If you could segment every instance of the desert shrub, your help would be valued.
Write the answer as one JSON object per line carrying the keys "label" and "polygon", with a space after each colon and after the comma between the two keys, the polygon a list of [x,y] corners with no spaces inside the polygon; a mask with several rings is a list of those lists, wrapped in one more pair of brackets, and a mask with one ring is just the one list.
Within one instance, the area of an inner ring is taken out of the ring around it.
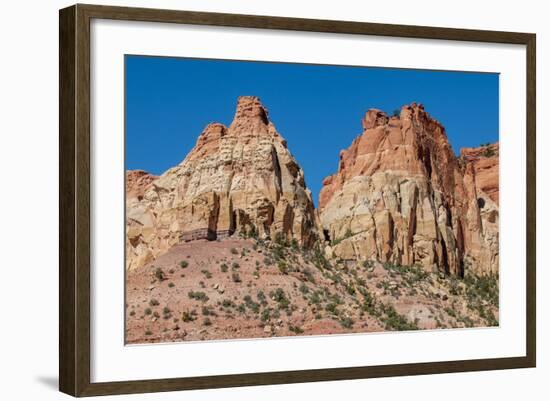
{"label": "desert shrub", "polygon": [[354,321],[349,317],[341,317],[339,321],[340,325],[344,328],[349,329],[353,327]]}
{"label": "desert shrub", "polygon": [[285,261],[281,260],[278,263],[278,268],[281,273],[286,275],[287,273],[288,275],[288,266]]}
{"label": "desert shrub", "polygon": [[451,295],[455,295],[456,296],[462,294],[462,288],[461,288],[457,279],[453,277],[452,276],[449,280],[448,285],[449,283],[449,291]]}
{"label": "desert shrub", "polygon": [[470,328],[474,326],[474,322],[470,317],[466,316],[459,316],[459,317],[457,320],[464,323],[465,326]]}
{"label": "desert shrub", "polygon": [[404,330],[418,330],[418,326],[414,323],[408,321],[404,316],[399,314],[392,305],[387,305],[381,304],[382,310],[386,316],[381,319],[386,325],[386,329],[393,330],[403,331]]}
{"label": "desert shrub", "polygon": [[300,292],[305,295],[305,294],[309,293],[309,288],[303,283],[301,283],[299,289]]}
{"label": "desert shrub", "polygon": [[285,294],[283,289],[279,287],[275,290],[270,292],[269,295],[274,301],[278,303],[279,310],[280,309],[288,309],[289,305],[290,305],[290,301]]}
{"label": "desert shrub", "polygon": [[220,266],[220,270],[223,272],[227,272],[228,270],[228,265],[226,263],[222,263]]}
{"label": "desert shrub", "polygon": [[184,311],[182,314],[181,319],[184,322],[190,322],[195,320],[196,318],[193,312]]}
{"label": "desert shrub", "polygon": [[463,280],[466,286],[466,294],[469,299],[485,301],[498,308],[499,296],[499,279],[497,275],[477,276],[470,273],[465,276]]}
{"label": "desert shrub", "polygon": [[284,260],[286,257],[285,253],[284,248],[281,244],[276,244],[272,251],[272,256],[275,261],[277,261]]}
{"label": "desert shrub", "polygon": [[153,334],[150,330],[146,330],[145,333],[146,336],[151,336]]}
{"label": "desert shrub", "polygon": [[338,309],[337,311],[338,304],[337,304],[333,302],[330,302],[325,305],[325,310],[329,313],[336,315],[338,314]]}
{"label": "desert shrub", "polygon": [[247,237],[255,239],[259,238],[258,237],[258,232],[255,226],[253,224],[248,231],[247,233]]}
{"label": "desert shrub", "polygon": [[302,270],[302,272],[304,276],[307,281],[313,283],[314,285],[316,281],[312,272],[309,268],[306,268]]}
{"label": "desert shrub", "polygon": [[356,281],[357,285],[361,287],[365,287],[367,285],[366,281],[362,278],[357,278]]}
{"label": "desert shrub", "polygon": [[235,306],[234,302],[229,299],[224,299],[222,302],[222,306],[227,308],[229,307],[233,307]]}
{"label": "desert shrub", "polygon": [[213,310],[213,308],[208,306],[203,306],[201,309],[201,311],[202,315],[207,316],[213,315],[216,313]]}
{"label": "desert shrub", "polygon": [[268,320],[272,317],[271,316],[272,309],[270,308],[265,308],[261,313],[260,318],[262,322],[270,321]]}
{"label": "desert shrub", "polygon": [[239,263],[235,262],[233,262],[232,265],[232,269],[236,269],[240,268],[240,267]]}
{"label": "desert shrub", "polygon": [[160,267],[155,269],[154,275],[157,280],[162,281],[165,279],[165,275],[162,269]]}
{"label": "desert shrub", "polygon": [[144,314],[147,315],[151,315],[152,313],[152,309],[150,308],[145,308],[144,310]]}
{"label": "desert shrub", "polygon": [[262,290],[261,290],[257,292],[257,298],[261,305],[265,306],[266,304],[267,306],[267,300],[265,294]]}
{"label": "desert shrub", "polygon": [[243,299],[245,303],[246,308],[247,307],[255,313],[259,313],[260,309],[260,304],[252,300],[251,296],[250,295],[246,295]]}
{"label": "desert shrub", "polygon": [[485,157],[491,157],[495,155],[496,154],[493,148],[487,146],[483,151],[482,155]]}
{"label": "desert shrub", "polygon": [[314,291],[310,296],[309,301],[313,304],[317,305],[321,303],[322,301],[321,295],[319,291]]}
{"label": "desert shrub", "polygon": [[209,326],[212,325],[212,320],[211,322],[210,318],[206,317],[203,321],[203,325],[205,326]]}
{"label": "desert shrub", "polygon": [[352,284],[346,284],[346,292],[350,295],[355,297],[356,291]]}
{"label": "desert shrub", "polygon": [[331,269],[332,267],[330,263],[326,258],[324,252],[320,247],[318,244],[313,250],[311,257],[311,260],[314,265],[320,270],[324,270]]}
{"label": "desert shrub", "polygon": [[149,305],[152,307],[157,306],[159,305],[159,301],[158,300],[153,298],[153,299],[150,300]]}
{"label": "desert shrub", "polygon": [[362,294],[364,298],[362,306],[362,309],[367,312],[371,315],[376,316],[378,315],[376,308],[377,304],[375,298],[370,292],[366,291]]}
{"label": "desert shrub", "polygon": [[237,272],[233,272],[232,275],[232,281],[236,283],[240,283],[242,281],[239,274]]}
{"label": "desert shrub", "polygon": [[288,327],[290,331],[296,334],[301,334],[305,331],[303,329],[298,326],[290,325],[290,323]]}
{"label": "desert shrub", "polygon": [[403,279],[409,286],[413,286],[418,283],[429,279],[430,274],[421,267],[417,266],[408,266],[391,264],[386,262],[383,265],[384,268],[390,272],[390,274],[399,274]]}
{"label": "desert shrub", "polygon": [[169,288],[172,288],[176,285],[172,282],[169,282],[168,285]]}
{"label": "desert shrub", "polygon": [[362,262],[362,266],[366,269],[372,268],[374,266],[374,262],[370,260],[366,260]]}
{"label": "desert shrub", "polygon": [[208,270],[204,269],[200,271],[202,272],[201,273],[205,275],[206,279],[208,279],[212,278],[212,274]]}
{"label": "desert shrub", "polygon": [[189,264],[187,261],[183,260],[179,262],[179,264],[181,268],[187,268]]}
{"label": "desert shrub", "polygon": [[444,310],[448,315],[452,317],[457,318],[457,314],[456,314],[455,310],[449,307],[445,307]]}
{"label": "desert shrub", "polygon": [[238,255],[239,252],[238,251],[236,248],[231,248],[230,250],[231,254],[236,255]]}
{"label": "desert shrub", "polygon": [[204,292],[200,291],[194,292],[196,291],[189,291],[188,294],[189,298],[197,300],[203,302],[205,302],[209,300],[209,298]]}
{"label": "desert shrub", "polygon": [[281,232],[277,232],[275,235],[275,243],[278,245],[285,247],[288,245],[287,242],[285,235]]}

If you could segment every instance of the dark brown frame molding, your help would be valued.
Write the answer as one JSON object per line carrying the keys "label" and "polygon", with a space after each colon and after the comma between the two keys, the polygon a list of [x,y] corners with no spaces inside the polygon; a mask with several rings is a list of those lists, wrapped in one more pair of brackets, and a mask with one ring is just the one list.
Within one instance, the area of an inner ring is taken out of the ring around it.
{"label": "dark brown frame molding", "polygon": [[[60,391],[75,396],[85,396],[182,390],[368,378],[518,368],[536,367],[536,267],[535,263],[536,237],[536,34],[352,22],[166,10],[88,5],[78,4],[61,10],[59,16],[60,99],[59,108],[60,139],[59,192],[59,257],[59,385]],[[526,290],[526,356],[518,357],[323,369],[228,375],[94,383],[90,382],[90,101],[90,22],[92,18],[105,19],[286,30],[448,40],[517,44],[526,46],[527,141]]]}

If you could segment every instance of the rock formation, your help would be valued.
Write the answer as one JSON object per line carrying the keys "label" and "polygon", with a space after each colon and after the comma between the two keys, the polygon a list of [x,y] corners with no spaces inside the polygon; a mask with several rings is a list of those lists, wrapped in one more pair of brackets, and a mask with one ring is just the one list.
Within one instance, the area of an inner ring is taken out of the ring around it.
{"label": "rock formation", "polygon": [[478,274],[498,273],[498,156],[486,161],[482,152],[467,149],[460,160],[454,155],[442,125],[427,114],[422,105],[413,104],[402,107],[399,116],[390,117],[380,110],[369,110],[362,121],[363,133],[355,139],[349,148],[341,152],[338,172],[324,180],[320,195],[319,214],[325,236],[332,244],[326,251],[343,259],[376,260],[406,265],[420,265],[429,270],[437,270],[461,277],[468,268]]}
{"label": "rock formation", "polygon": [[494,144],[490,144],[476,148],[465,148],[461,149],[461,158],[464,162],[473,164],[476,178],[476,184],[477,188],[487,194],[497,206],[499,203],[499,144],[498,142]]}
{"label": "rock formation", "polygon": [[145,265],[181,241],[204,239],[212,240],[236,234],[255,235],[262,237],[284,236],[288,240],[295,239],[301,246],[309,246],[317,240],[318,233],[315,212],[310,191],[306,189],[303,172],[287,148],[286,142],[278,133],[268,118],[268,113],[257,97],[239,97],[234,121],[227,127],[218,123],[209,124],[200,135],[195,146],[181,163],[150,182],[144,172],[127,172],[127,186],[133,189],[128,192],[126,204],[127,220],[126,267],[132,269]]}
{"label": "rock formation", "polygon": [[148,188],[151,182],[155,180],[157,177],[142,170],[132,170],[126,172],[126,197],[131,199],[132,198],[137,198],[141,199]]}

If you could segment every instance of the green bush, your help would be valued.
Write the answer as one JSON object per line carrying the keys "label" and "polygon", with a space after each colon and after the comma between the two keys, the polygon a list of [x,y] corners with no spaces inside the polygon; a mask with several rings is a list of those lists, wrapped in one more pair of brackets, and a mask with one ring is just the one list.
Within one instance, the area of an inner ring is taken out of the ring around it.
{"label": "green bush", "polygon": [[280,309],[288,309],[289,305],[290,305],[290,301],[285,294],[283,289],[279,287],[275,290],[270,292],[269,295],[274,301],[278,303],[279,310]]}
{"label": "green bush", "polygon": [[188,294],[189,298],[204,302],[208,301],[209,299],[209,298],[204,292],[200,291],[194,292],[196,291],[189,291]]}
{"label": "green bush", "polygon": [[278,268],[281,273],[285,275],[288,274],[288,266],[285,261],[281,260],[278,263]]}
{"label": "green bush", "polygon": [[349,329],[353,327],[354,321],[349,317],[342,317],[339,321],[340,325],[344,328]]}

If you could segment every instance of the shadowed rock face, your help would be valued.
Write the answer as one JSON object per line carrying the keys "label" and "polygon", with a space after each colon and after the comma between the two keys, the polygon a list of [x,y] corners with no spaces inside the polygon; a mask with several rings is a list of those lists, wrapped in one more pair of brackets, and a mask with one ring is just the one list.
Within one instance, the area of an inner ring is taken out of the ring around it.
{"label": "shadowed rock face", "polygon": [[[209,124],[200,135],[195,146],[183,161],[148,184],[147,188],[137,191],[127,191],[127,242],[126,246],[127,268],[131,269],[143,266],[181,241],[226,237],[237,233],[252,234],[262,237],[281,235],[289,240],[293,239],[303,246],[310,246],[316,241],[318,234],[314,208],[310,191],[306,189],[303,172],[287,148],[286,142],[278,133],[268,118],[268,113],[257,97],[239,97],[234,119],[229,128],[217,123]],[[127,172],[128,181],[134,172]]]}
{"label": "shadowed rock face", "polygon": [[[324,180],[319,203],[319,212],[322,228],[333,246],[326,251],[344,259],[375,260],[406,265],[420,265],[430,270],[438,270],[461,277],[468,268],[479,274],[498,273],[498,156],[486,162],[481,155],[470,149],[460,160],[455,156],[442,126],[427,114],[422,105],[412,104],[402,108],[399,116],[389,117],[380,110],[369,110],[362,122],[364,133],[356,138],[348,149],[341,151],[338,172]],[[491,173],[483,167],[489,164]],[[496,192],[493,177],[496,172]]]}

